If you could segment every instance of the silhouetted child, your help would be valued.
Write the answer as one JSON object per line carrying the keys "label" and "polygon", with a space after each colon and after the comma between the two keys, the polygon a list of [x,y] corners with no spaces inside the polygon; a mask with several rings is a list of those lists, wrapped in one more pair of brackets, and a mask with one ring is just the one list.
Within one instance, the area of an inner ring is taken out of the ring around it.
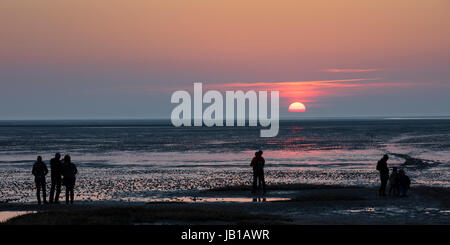
{"label": "silhouetted child", "polygon": [[77,173],[77,169],[75,165],[71,162],[71,158],[69,155],[65,155],[63,164],[62,165],[63,184],[65,185],[66,191],[66,204],[69,204],[69,196],[70,198],[70,203],[73,204],[74,198],[74,188],[76,179],[75,177]]}
{"label": "silhouetted child", "polygon": [[399,172],[398,176],[399,192],[400,196],[404,197],[405,196],[406,196],[408,191],[410,187],[411,182],[409,177],[406,175],[404,170],[402,168]]}
{"label": "silhouetted child", "polygon": [[34,164],[32,169],[32,173],[35,177],[36,191],[36,193],[38,204],[41,204],[40,192],[42,188],[43,201],[45,205],[46,203],[47,205],[46,194],[46,185],[45,176],[47,175],[48,171],[48,170],[45,164],[42,160],[42,156],[37,156],[37,160]]}
{"label": "silhouetted child", "polygon": [[398,196],[399,194],[399,189],[398,176],[397,167],[393,167],[393,171],[390,176],[389,180],[390,186],[389,191],[389,195],[393,195]]}

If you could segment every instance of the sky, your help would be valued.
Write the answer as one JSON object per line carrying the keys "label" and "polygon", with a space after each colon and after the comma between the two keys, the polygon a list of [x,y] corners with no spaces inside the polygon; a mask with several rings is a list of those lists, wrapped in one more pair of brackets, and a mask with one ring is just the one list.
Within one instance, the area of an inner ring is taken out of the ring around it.
{"label": "sky", "polygon": [[[450,0],[382,0],[372,1],[350,0],[322,0],[306,1],[288,0],[266,1],[262,0],[216,1],[196,0],[148,1],[134,0],[1,0],[0,5],[0,120],[19,119],[86,119],[169,118],[172,110],[177,105],[169,103],[171,94],[178,90],[193,90],[193,82],[203,82],[205,89],[234,90],[280,90],[280,118],[327,117],[359,117],[370,116],[393,117],[450,116]],[[288,105],[293,102],[303,102],[307,112],[288,112]]]}

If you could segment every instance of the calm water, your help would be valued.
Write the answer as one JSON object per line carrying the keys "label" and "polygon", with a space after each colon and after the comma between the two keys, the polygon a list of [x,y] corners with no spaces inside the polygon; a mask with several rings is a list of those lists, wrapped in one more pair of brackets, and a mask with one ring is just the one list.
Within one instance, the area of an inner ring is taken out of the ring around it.
{"label": "calm water", "polygon": [[450,120],[324,120],[282,121],[279,135],[274,138],[259,138],[259,128],[240,127],[190,128],[176,128],[164,121],[0,121],[0,200],[23,201],[34,200],[31,166],[37,155],[42,155],[47,163],[55,152],[68,153],[79,167],[77,190],[81,199],[122,200],[148,200],[154,198],[163,198],[218,186],[241,184],[248,184],[251,177],[249,162],[255,150],[262,149],[267,162],[267,182],[272,183],[295,183],[299,182],[356,185],[375,185],[378,179],[374,166],[383,153],[391,153],[391,166],[404,166],[415,184],[426,185],[449,186],[450,146]]}

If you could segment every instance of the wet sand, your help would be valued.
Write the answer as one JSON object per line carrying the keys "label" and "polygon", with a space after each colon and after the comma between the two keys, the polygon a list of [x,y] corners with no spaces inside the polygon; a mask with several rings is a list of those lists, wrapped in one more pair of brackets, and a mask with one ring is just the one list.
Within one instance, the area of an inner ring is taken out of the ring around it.
{"label": "wet sand", "polygon": [[5,211],[38,211],[6,220],[5,224],[123,224],[130,225],[143,224],[147,225],[170,224],[273,224],[334,225],[357,224],[371,225],[394,224],[439,224],[446,225],[450,224],[450,188],[427,187],[415,186],[407,197],[378,197],[376,188],[364,187],[347,187],[324,185],[291,184],[270,186],[265,202],[253,202],[253,197],[246,186],[235,186],[201,191],[194,196],[181,196],[168,199],[145,202],[101,201],[79,201],[74,205],[38,205],[26,203],[0,203],[0,212]]}

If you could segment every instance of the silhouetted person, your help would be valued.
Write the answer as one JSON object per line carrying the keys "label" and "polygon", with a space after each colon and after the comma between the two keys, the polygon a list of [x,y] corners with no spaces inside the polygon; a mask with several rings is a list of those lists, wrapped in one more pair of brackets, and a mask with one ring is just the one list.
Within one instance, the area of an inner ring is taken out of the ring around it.
{"label": "silhouetted person", "polygon": [[75,177],[77,173],[77,169],[75,165],[71,161],[71,159],[69,155],[65,155],[63,164],[62,165],[63,184],[65,185],[66,191],[66,204],[69,204],[69,195],[70,197],[70,203],[73,204],[74,198],[74,188],[76,179]]}
{"label": "silhouetted person", "polygon": [[378,161],[376,169],[380,172],[380,176],[381,184],[379,190],[379,195],[381,196],[385,196],[386,194],[386,187],[389,177],[389,170],[387,165],[387,161],[389,158],[387,154],[385,154],[382,159],[381,159]]}
{"label": "silhouetted person", "polygon": [[393,167],[393,170],[389,178],[389,195],[393,195],[398,196],[399,194],[399,189],[398,176],[397,167]]}
{"label": "silhouetted person", "polygon": [[[60,159],[61,157],[60,153],[56,153],[54,159],[53,157],[50,161],[51,175],[51,186],[49,202],[52,203],[58,204],[59,202],[59,198],[61,190],[62,176],[61,178],[62,172],[62,163]],[[55,193],[55,188],[56,190],[56,196]]]}
{"label": "silhouetted person", "polygon": [[266,192],[266,190],[264,176],[264,169],[265,161],[263,157],[262,158],[263,151],[259,151],[255,153],[255,157],[252,160],[250,166],[254,167],[253,168],[253,186],[252,193],[256,194],[258,190],[262,188],[264,195]]}
{"label": "silhouetted person", "polygon": [[44,204],[47,204],[46,197],[46,185],[45,176],[47,175],[48,171],[48,170],[45,164],[42,160],[42,156],[37,156],[37,160],[34,164],[32,169],[32,173],[35,177],[36,191],[36,193],[38,204],[41,204],[40,192],[42,188],[43,200]]}
{"label": "silhouetted person", "polygon": [[409,177],[406,175],[404,170],[402,168],[399,172],[398,176],[399,192],[400,196],[405,196],[407,195],[407,191],[409,190],[411,182]]}

